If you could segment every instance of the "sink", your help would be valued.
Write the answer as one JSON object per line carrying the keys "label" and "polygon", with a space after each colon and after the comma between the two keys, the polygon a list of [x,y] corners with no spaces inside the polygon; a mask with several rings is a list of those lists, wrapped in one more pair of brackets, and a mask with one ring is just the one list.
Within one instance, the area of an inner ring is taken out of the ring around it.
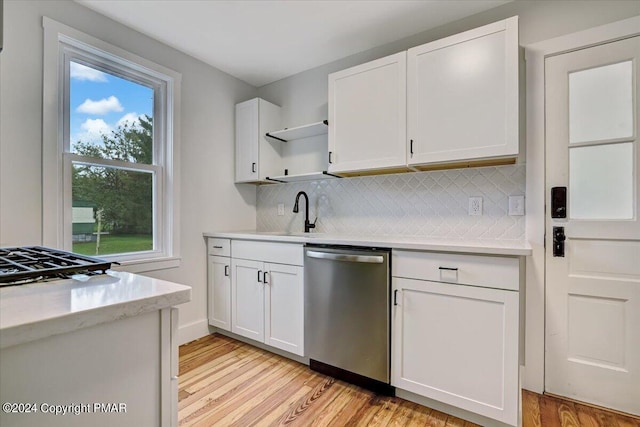
{"label": "sink", "polygon": [[314,238],[323,237],[324,235],[324,233],[308,233],[301,232],[297,233],[292,233],[286,234],[292,236],[310,238]]}
{"label": "sink", "polygon": [[256,234],[262,235],[281,236],[303,237],[308,238],[314,238],[321,237],[325,234],[323,233],[314,233],[294,232],[274,231],[271,231],[267,232],[257,232]]}

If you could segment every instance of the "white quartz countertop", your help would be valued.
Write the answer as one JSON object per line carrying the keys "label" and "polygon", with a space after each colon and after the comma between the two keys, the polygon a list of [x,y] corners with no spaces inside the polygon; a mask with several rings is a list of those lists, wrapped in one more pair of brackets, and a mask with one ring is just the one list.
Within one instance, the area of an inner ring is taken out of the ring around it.
{"label": "white quartz countertop", "polygon": [[58,280],[15,286],[4,286],[0,288],[0,349],[67,332],[153,311],[187,302],[191,300],[191,287],[135,274],[123,272],[108,271],[105,275],[86,277],[84,281],[71,279]]}
{"label": "white quartz countertop", "polygon": [[359,246],[374,247],[384,247],[396,249],[451,252],[515,256],[530,256],[533,250],[527,241],[519,240],[478,240],[399,236],[379,236],[341,235],[318,233],[258,232],[254,231],[239,231],[235,232],[205,232],[204,237],[212,237],[245,240],[255,240],[285,242]]}

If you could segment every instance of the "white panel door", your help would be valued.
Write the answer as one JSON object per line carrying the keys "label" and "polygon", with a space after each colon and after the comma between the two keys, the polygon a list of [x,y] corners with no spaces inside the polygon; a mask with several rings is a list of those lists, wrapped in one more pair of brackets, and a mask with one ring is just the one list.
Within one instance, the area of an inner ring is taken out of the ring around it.
{"label": "white panel door", "polygon": [[406,156],[406,51],[338,72],[329,75],[329,130],[328,141],[330,156],[329,172],[341,172],[374,169],[381,169],[405,166]]}
{"label": "white panel door", "polygon": [[262,262],[237,259],[232,259],[232,332],[260,342],[264,342],[264,286],[263,279],[264,271]]}
{"label": "white panel door", "polygon": [[264,301],[265,319],[265,344],[302,356],[304,355],[304,296],[303,267],[278,264],[265,264],[265,297]]}
{"label": "white panel door", "polygon": [[393,277],[393,286],[397,305],[393,305],[392,364],[392,385],[511,425],[517,425],[518,409],[518,372],[519,292],[449,284]]}
{"label": "white panel door", "polygon": [[516,16],[505,20],[410,49],[407,58],[407,83],[408,87],[407,130],[410,145],[407,155],[407,164],[419,164],[456,161],[494,157],[514,156],[518,154],[518,21]]}
{"label": "white panel door", "polygon": [[257,98],[235,105],[235,182],[249,182],[256,181],[259,176],[258,166],[259,150],[258,146],[259,142],[259,99]]}
{"label": "white panel door", "polygon": [[231,330],[231,271],[230,258],[217,256],[208,256],[208,319],[210,325],[229,331]]}
{"label": "white panel door", "polygon": [[[545,391],[634,414],[640,415],[640,238],[639,149],[637,140],[640,37],[635,37],[548,58],[545,63],[547,220],[546,229],[546,336]],[[566,218],[552,218],[551,191],[552,187],[566,187],[567,198]],[[554,233],[561,232],[566,236],[563,255],[554,253]]]}

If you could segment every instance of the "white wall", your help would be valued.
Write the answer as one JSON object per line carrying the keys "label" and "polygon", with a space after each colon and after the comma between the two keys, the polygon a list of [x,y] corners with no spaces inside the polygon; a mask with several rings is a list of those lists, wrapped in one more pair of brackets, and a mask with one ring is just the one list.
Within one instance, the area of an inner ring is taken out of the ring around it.
{"label": "white wall", "polygon": [[[326,119],[327,115],[327,74],[404,50],[412,47],[515,15],[519,15],[520,43],[524,47],[542,41],[631,17],[640,14],[640,1],[517,1],[402,40],[342,59],[259,88],[259,96],[282,107],[283,126],[290,127]],[[526,150],[533,162],[527,165],[527,213],[527,237],[533,248],[533,255],[527,261],[525,355],[525,368],[523,378],[523,387],[542,393],[544,384],[544,251],[543,247],[544,219],[543,209],[544,199],[544,175],[540,158],[545,149],[538,144],[544,144],[543,138],[527,142]],[[535,98],[534,94],[527,94],[527,98]]]}
{"label": "white wall", "polygon": [[180,222],[182,262],[179,268],[150,272],[152,276],[193,286],[191,302],[180,307],[181,341],[192,339],[208,334],[206,318],[206,250],[202,231],[255,228],[255,186],[234,186],[234,104],[256,96],[255,88],[176,50],[128,28],[71,1],[22,1],[4,0],[4,48],[0,55],[0,246],[41,244],[42,236],[41,172],[42,134],[42,75],[43,41],[42,16],[46,16],[182,74],[181,132],[179,136],[181,147],[181,191]]}

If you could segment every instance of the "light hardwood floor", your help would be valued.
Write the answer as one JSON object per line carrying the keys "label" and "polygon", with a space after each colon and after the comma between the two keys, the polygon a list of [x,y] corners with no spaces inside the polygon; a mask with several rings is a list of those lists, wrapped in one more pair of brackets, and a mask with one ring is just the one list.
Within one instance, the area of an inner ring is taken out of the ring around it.
{"label": "light hardwood floor", "polygon": [[[215,333],[180,347],[179,412],[179,424],[186,426],[373,426],[429,426],[440,427],[459,426],[470,427],[476,425],[454,417],[395,397],[382,397],[360,388],[311,371],[304,365]],[[525,391],[523,395],[523,427],[545,426],[640,427],[640,420],[596,409],[564,400]]]}

